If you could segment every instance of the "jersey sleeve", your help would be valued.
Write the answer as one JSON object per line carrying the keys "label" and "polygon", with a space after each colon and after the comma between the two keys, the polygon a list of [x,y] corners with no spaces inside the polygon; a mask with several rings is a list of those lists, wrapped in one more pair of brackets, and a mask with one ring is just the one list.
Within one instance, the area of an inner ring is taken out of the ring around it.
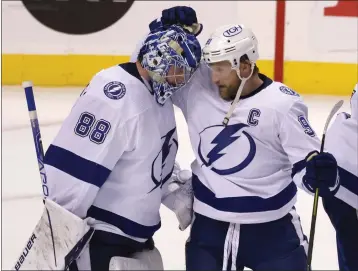
{"label": "jersey sleeve", "polygon": [[358,122],[345,113],[343,112],[338,114],[335,120],[327,131],[325,146],[325,151],[331,153],[335,158],[337,162],[340,179],[340,186],[335,196],[353,207],[353,208],[358,209],[358,136]]}
{"label": "jersey sleeve", "polygon": [[[189,102],[193,97],[190,93],[202,88],[206,89],[210,88],[209,84],[210,84],[211,77],[210,70],[204,62],[200,62],[199,66],[192,76],[187,84],[174,93],[171,97],[173,104],[181,109],[184,115],[186,116]],[[196,96],[198,95],[193,95]]]}
{"label": "jersey sleeve", "polygon": [[115,165],[125,151],[129,151],[135,147],[136,135],[136,118],[129,121],[122,122],[121,114],[120,110],[109,103],[103,98],[96,94],[103,91],[103,85],[92,81],[76,102],[69,115],[65,120],[57,135],[47,151],[44,158],[48,184],[49,188],[49,198],[80,217],[85,217],[88,209],[92,204],[99,190],[109,176]]}
{"label": "jersey sleeve", "polygon": [[305,104],[300,100],[296,100],[283,118],[279,131],[279,137],[283,148],[286,153],[287,154],[292,165],[292,177],[297,186],[309,193],[302,184],[302,179],[305,174],[305,159],[308,153],[312,151],[320,151],[320,141],[314,130],[309,123],[307,115],[308,110]]}

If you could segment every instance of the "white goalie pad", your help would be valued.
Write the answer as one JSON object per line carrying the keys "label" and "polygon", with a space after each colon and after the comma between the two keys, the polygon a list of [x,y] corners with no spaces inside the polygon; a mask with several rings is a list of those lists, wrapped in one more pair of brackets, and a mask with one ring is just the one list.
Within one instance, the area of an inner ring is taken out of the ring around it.
{"label": "white goalie pad", "polygon": [[[135,253],[131,258],[125,257],[115,256],[117,257],[112,257],[109,263],[109,266],[107,270],[164,270],[162,259],[161,255],[157,248],[152,249],[154,250],[143,250],[145,251]],[[76,261],[77,266],[79,270],[91,270],[91,262],[89,250],[89,246],[88,245],[84,248],[83,252],[80,256]],[[93,261],[97,261],[94,258]]]}
{"label": "white goalie pad", "polygon": [[133,258],[113,257],[110,262],[109,270],[164,270],[162,259],[161,255],[157,248],[152,249],[154,250],[144,250],[146,251],[136,253]]}
{"label": "white goalie pad", "polygon": [[[15,263],[13,270],[65,270],[65,258],[69,253],[72,250],[71,254],[75,255],[72,252],[80,253],[80,249],[73,249],[79,243],[81,247],[88,242],[94,231],[87,224],[87,220],[83,220],[52,201],[47,199],[45,202],[45,207],[42,216],[26,244]],[[81,244],[83,241],[85,244]]]}

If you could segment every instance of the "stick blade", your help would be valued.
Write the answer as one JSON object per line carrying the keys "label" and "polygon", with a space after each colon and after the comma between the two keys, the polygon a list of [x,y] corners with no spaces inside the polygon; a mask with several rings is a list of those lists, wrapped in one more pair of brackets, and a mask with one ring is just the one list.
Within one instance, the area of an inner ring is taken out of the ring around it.
{"label": "stick blade", "polygon": [[344,102],[343,100],[339,100],[333,107],[331,110],[331,111],[326,121],[324,129],[324,134],[326,133],[328,126],[330,122],[333,117],[338,111],[342,106]]}

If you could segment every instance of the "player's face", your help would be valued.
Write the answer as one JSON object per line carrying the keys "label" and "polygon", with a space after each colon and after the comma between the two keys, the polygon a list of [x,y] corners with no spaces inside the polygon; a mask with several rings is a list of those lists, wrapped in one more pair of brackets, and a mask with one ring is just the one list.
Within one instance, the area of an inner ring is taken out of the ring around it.
{"label": "player's face", "polygon": [[219,63],[210,64],[209,67],[211,68],[212,72],[212,79],[213,83],[217,85],[219,89],[219,93],[221,97],[225,100],[230,101],[234,99],[235,97],[241,81],[238,77],[237,74],[236,70],[232,69],[231,63],[228,61],[217,62]]}
{"label": "player's face", "polygon": [[173,86],[176,86],[181,84],[185,82],[185,72],[183,67],[178,67],[174,65],[172,66],[171,66],[168,72],[166,79],[169,84]]}

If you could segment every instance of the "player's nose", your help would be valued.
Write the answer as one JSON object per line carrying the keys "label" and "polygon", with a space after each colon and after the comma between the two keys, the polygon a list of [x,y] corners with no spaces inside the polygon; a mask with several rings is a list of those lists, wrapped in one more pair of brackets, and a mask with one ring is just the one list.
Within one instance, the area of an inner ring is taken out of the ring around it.
{"label": "player's nose", "polygon": [[220,81],[218,76],[214,73],[213,72],[211,78],[213,83],[217,85],[219,85],[219,83]]}

